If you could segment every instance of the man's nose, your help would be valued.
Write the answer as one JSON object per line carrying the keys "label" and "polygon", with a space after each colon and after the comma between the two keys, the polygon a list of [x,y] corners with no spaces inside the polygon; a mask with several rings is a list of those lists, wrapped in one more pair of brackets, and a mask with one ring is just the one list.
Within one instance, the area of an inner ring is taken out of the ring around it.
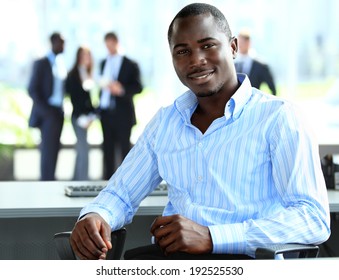
{"label": "man's nose", "polygon": [[205,55],[203,51],[199,50],[195,51],[194,50],[191,54],[190,61],[190,66],[193,67],[204,65],[205,65],[207,61]]}

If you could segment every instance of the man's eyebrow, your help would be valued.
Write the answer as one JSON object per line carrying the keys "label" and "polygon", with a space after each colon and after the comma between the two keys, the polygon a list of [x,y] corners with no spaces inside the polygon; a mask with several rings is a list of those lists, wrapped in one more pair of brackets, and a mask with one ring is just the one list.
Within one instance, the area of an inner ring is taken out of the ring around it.
{"label": "man's eyebrow", "polygon": [[[196,42],[199,43],[203,43],[211,40],[215,40],[215,38],[211,37],[205,37],[207,38],[200,39]],[[174,45],[173,49],[175,49],[181,47],[186,47],[189,45],[184,43],[180,43],[175,45]]]}
{"label": "man's eyebrow", "polygon": [[202,39],[201,39],[196,42],[201,43],[203,43],[211,40],[215,40],[215,38],[211,37],[207,37]]}
{"label": "man's eyebrow", "polygon": [[183,43],[179,43],[179,44],[174,45],[173,49],[179,48],[182,47],[187,47],[188,44]]}

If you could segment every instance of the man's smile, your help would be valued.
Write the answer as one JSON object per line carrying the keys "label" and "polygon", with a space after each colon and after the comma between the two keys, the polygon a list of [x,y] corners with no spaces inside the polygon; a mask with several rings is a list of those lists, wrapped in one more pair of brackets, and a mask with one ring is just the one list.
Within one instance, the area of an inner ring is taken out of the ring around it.
{"label": "man's smile", "polygon": [[204,71],[200,71],[189,74],[187,77],[192,80],[200,81],[205,79],[208,78],[214,74],[215,70],[202,70]]}

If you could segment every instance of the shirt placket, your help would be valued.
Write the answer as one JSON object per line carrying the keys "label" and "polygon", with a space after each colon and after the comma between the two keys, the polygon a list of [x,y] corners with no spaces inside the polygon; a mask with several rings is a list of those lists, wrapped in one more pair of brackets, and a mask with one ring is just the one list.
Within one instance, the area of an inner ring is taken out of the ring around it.
{"label": "shirt placket", "polygon": [[205,174],[204,165],[205,167],[204,160],[205,162],[204,155],[204,144],[203,137],[199,137],[199,138],[196,144],[196,165],[195,176],[195,180],[197,184],[202,184],[205,180]]}

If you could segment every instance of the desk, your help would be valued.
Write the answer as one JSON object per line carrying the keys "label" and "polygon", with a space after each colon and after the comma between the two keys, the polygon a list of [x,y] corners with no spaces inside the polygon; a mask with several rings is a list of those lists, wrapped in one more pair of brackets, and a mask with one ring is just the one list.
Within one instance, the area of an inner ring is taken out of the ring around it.
{"label": "desk", "polygon": [[339,212],[339,190],[329,190],[327,191],[328,195],[330,210],[330,212],[334,213],[335,212]]}
{"label": "desk", "polygon": [[[58,259],[54,246],[53,239],[54,233],[61,231],[71,230],[77,218],[82,207],[93,199],[92,197],[67,197],[64,193],[64,189],[66,185],[87,184],[100,184],[106,182],[66,182],[57,181],[53,182],[0,182],[0,259]],[[149,227],[156,216],[160,215],[167,202],[167,197],[163,196],[149,196],[141,204],[137,212],[132,224],[126,226],[128,232],[125,246],[125,250],[138,246],[149,244],[150,238]],[[331,212],[339,212],[339,191],[329,190],[328,194]]]}
{"label": "desk", "polygon": [[[67,197],[64,192],[65,185],[92,185],[105,184],[105,181],[91,182],[80,182],[58,181],[54,181],[52,182],[6,182],[0,183],[0,218],[23,218],[27,217],[31,218],[36,217],[77,217],[82,207],[93,199],[93,197]],[[167,202],[167,196],[148,196],[141,204],[136,214],[137,216],[148,215],[160,215]]]}

